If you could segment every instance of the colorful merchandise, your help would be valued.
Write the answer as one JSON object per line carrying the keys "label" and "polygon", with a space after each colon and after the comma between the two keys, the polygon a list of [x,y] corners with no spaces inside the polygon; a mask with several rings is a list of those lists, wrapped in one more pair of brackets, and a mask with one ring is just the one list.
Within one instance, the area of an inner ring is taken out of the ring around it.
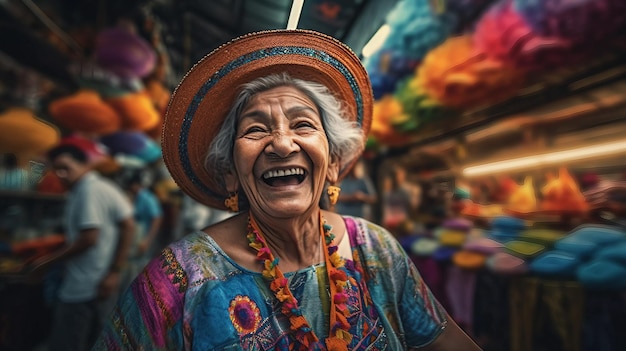
{"label": "colorful merchandise", "polygon": [[112,133],[119,130],[122,125],[121,117],[112,107],[103,101],[99,94],[95,91],[82,89],[75,93],[56,100],[51,102],[48,109],[52,117],[61,125],[69,130],[82,132],[99,135],[103,134]]}

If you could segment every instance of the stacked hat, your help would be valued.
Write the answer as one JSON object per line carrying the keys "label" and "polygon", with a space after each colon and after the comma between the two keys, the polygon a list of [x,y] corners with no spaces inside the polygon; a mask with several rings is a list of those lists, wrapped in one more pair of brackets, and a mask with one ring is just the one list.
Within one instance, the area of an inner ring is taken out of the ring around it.
{"label": "stacked hat", "polygon": [[466,250],[462,250],[455,252],[452,258],[452,262],[457,266],[461,268],[473,270],[482,268],[484,266],[488,256],[484,254],[478,252]]}
{"label": "stacked hat", "polygon": [[[580,244],[574,248],[581,250],[582,243],[586,243],[585,252],[579,256],[588,259],[579,265],[576,272],[576,276],[583,286],[591,289],[610,290],[620,290],[626,288],[626,231],[622,228],[605,225],[594,225],[579,226],[569,235],[578,241],[573,242]],[[566,247],[570,249],[574,247],[572,242],[564,239],[565,243],[570,245]],[[556,243],[563,245],[560,241]]]}
{"label": "stacked hat", "polygon": [[491,255],[497,252],[503,251],[504,245],[498,241],[485,237],[478,237],[476,238],[469,238],[463,246],[463,249],[468,251],[485,254],[486,255]]}
{"label": "stacked hat", "polygon": [[480,268],[484,266],[488,258],[497,253],[503,251],[504,245],[499,242],[484,236],[478,237],[471,237],[463,244],[463,249],[454,256],[453,261],[459,266],[463,268],[473,269]]}
{"label": "stacked hat", "polygon": [[555,242],[563,238],[567,235],[566,232],[559,230],[543,228],[530,228],[525,230],[520,233],[519,238],[525,241],[531,242],[543,245],[549,248],[553,247]]}
{"label": "stacked hat", "polygon": [[504,245],[507,251],[512,254],[526,260],[532,259],[538,255],[546,250],[546,248],[544,245],[522,240],[509,240]]}
{"label": "stacked hat", "polygon": [[509,253],[505,252],[497,252],[491,256],[487,259],[486,264],[487,268],[491,271],[498,274],[509,275],[515,275],[524,274],[528,272],[528,266],[527,261],[523,259]]}
{"label": "stacked hat", "polygon": [[494,218],[491,225],[490,237],[497,241],[504,242],[511,240],[516,239],[525,227],[526,225],[522,219],[511,216],[499,216]]}
{"label": "stacked hat", "polygon": [[121,128],[121,117],[113,108],[102,100],[101,96],[96,91],[83,89],[73,94],[54,101],[49,105],[49,111],[52,117],[62,126],[70,130],[100,135],[110,133],[117,131]]}
{"label": "stacked hat", "polygon": [[468,235],[472,228],[473,223],[463,218],[455,218],[446,220],[442,224],[442,226],[435,231],[435,236],[441,246],[432,254],[434,259],[440,262],[447,262],[452,261],[454,256],[461,248],[467,239]]}
{"label": "stacked hat", "polygon": [[614,227],[602,225],[582,225],[573,230],[569,235],[555,242],[555,248],[576,255],[582,259],[589,259],[601,248],[619,243],[626,239],[626,234]]}
{"label": "stacked hat", "polygon": [[107,102],[119,113],[123,129],[130,130],[147,131],[156,127],[161,121],[161,114],[156,108],[148,93],[144,91],[138,91],[119,96],[108,98]]}
{"label": "stacked hat", "polygon": [[491,223],[491,229],[489,233],[489,238],[497,242],[502,243],[502,250],[495,253],[487,259],[486,264],[487,268],[495,273],[509,275],[514,275],[526,273],[528,269],[526,258],[533,250],[524,247],[524,241],[518,240],[521,232],[525,229],[526,225],[525,221],[519,218],[511,216],[496,216]]}
{"label": "stacked hat", "polygon": [[153,71],[156,65],[157,60],[155,51],[148,42],[131,30],[120,27],[108,28],[101,31],[96,39],[95,57],[98,64],[108,70],[114,73],[121,78],[139,78],[144,77]]}
{"label": "stacked hat", "polygon": [[443,222],[441,227],[435,233],[435,235],[439,241],[442,246],[456,247],[458,248],[462,246],[466,240],[473,226],[472,222],[466,219],[462,218],[456,218],[452,219],[448,219]]}
{"label": "stacked hat", "polygon": [[111,154],[115,155],[122,154],[130,155],[139,159],[146,163],[150,163],[157,160],[161,157],[161,150],[160,146],[143,132],[126,131],[122,131],[101,137],[100,140],[103,144],[109,148]]}
{"label": "stacked hat", "polygon": [[553,278],[566,278],[570,279],[576,277],[576,271],[581,262],[580,258],[574,254],[565,251],[551,250],[541,254],[531,262],[530,261],[529,267],[532,272],[538,275]]}
{"label": "stacked hat", "polygon": [[432,255],[440,246],[439,242],[433,238],[425,237],[419,237],[411,244],[410,251],[413,254],[420,257],[427,257]]}
{"label": "stacked hat", "polygon": [[33,112],[29,109],[21,107],[15,107],[7,110],[0,114],[0,153],[10,153],[18,155],[35,155],[45,151],[56,144],[60,138],[60,133],[57,128],[36,117]]}

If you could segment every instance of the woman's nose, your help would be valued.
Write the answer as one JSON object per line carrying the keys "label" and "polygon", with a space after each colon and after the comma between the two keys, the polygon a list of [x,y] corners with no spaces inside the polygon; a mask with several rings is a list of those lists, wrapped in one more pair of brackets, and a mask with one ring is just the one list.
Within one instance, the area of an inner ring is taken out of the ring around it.
{"label": "woman's nose", "polygon": [[282,158],[286,157],[300,150],[299,145],[295,141],[295,135],[289,131],[279,130],[281,131],[276,131],[272,134],[272,138],[266,149],[266,152],[270,153]]}

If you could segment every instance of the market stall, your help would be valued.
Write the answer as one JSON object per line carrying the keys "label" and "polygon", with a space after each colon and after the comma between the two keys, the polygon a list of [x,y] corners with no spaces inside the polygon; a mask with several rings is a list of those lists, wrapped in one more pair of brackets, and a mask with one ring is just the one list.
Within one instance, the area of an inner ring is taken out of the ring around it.
{"label": "market stall", "polygon": [[[374,221],[396,234],[434,293],[464,329],[486,350],[626,350],[626,312],[626,210],[625,182],[626,116],[626,4],[620,0],[559,0],[333,1],[311,0],[305,2],[299,28],[317,29],[348,43],[362,58],[373,86],[374,118],[363,158],[381,196]],[[184,212],[182,193],[163,168],[160,139],[162,120],[172,91],[190,65],[217,46],[245,32],[285,27],[292,1],[177,2],[173,1],[144,1],[141,6],[123,1],[84,2],[50,1],[33,2],[5,1],[0,6],[2,25],[0,51],[0,151],[3,163],[0,203],[0,349],[27,351],[45,338],[51,289],[46,279],[25,274],[28,261],[62,243],[60,220],[66,190],[44,164],[45,150],[62,142],[83,147],[97,171],[114,178],[129,169],[156,170],[154,189],[166,210],[167,241],[180,235],[179,213]],[[420,200],[400,218],[384,218],[387,187],[396,168],[405,169],[407,186]],[[366,43],[378,27],[385,36],[374,49]]]}

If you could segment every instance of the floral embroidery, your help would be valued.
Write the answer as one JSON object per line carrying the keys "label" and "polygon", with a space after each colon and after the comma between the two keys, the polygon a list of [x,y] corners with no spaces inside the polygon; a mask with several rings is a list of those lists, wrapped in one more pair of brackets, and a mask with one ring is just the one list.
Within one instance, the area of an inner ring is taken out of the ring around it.
{"label": "floral embroidery", "polygon": [[178,290],[181,294],[186,291],[188,285],[188,281],[187,276],[185,272],[182,268],[180,264],[177,260],[173,252],[170,248],[166,248],[161,252],[163,262],[161,267],[165,268],[166,273],[172,275],[172,283],[178,286]]}
{"label": "floral embroidery", "polygon": [[261,314],[259,309],[255,302],[251,300],[248,296],[237,295],[230,303],[229,310],[230,319],[233,325],[240,335],[243,334],[247,334],[256,331],[261,321]]}

